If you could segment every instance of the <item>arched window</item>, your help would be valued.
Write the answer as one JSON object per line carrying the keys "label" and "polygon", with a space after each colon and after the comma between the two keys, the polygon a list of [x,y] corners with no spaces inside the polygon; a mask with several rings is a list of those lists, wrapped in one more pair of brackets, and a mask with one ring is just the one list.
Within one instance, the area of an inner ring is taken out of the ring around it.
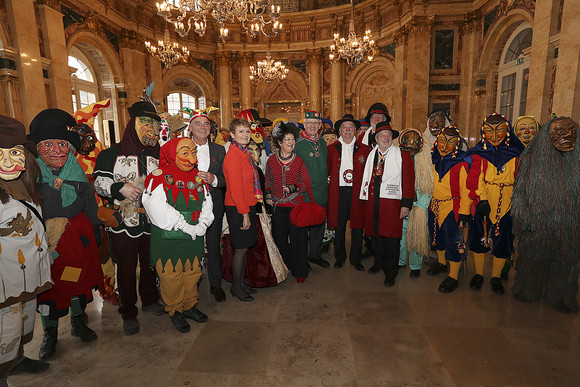
{"label": "arched window", "polygon": [[[167,109],[169,114],[174,115],[178,113],[181,108],[186,107],[193,109],[205,109],[205,98],[202,97],[198,98],[189,94],[181,92],[170,93],[167,97]],[[189,118],[186,114],[183,118]]]}
{"label": "arched window", "polygon": [[502,53],[500,65],[498,71],[498,94],[496,110],[505,115],[511,121],[515,120],[518,116],[525,115],[527,98],[527,92],[530,62],[529,51],[532,41],[532,29],[529,23],[524,23],[513,32]]}

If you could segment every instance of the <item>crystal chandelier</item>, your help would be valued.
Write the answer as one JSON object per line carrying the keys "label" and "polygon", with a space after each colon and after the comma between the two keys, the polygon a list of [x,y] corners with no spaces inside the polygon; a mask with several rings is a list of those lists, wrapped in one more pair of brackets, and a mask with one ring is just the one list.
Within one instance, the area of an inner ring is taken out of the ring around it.
{"label": "crystal chandelier", "polygon": [[289,71],[289,69],[280,61],[276,61],[271,58],[270,51],[268,50],[265,61],[258,61],[256,66],[250,66],[250,74],[249,79],[256,85],[260,80],[264,80],[269,85],[274,79],[281,83],[284,81]]}
{"label": "crystal chandelier", "polygon": [[373,58],[372,52],[375,50],[375,43],[372,37],[370,30],[366,30],[364,35],[361,39],[356,35],[354,27],[354,6],[351,0],[351,17],[349,25],[349,33],[347,38],[342,37],[337,33],[334,34],[334,44],[330,46],[330,50],[329,59],[332,61],[340,59],[345,59],[350,66],[352,67],[362,61],[366,53],[368,52],[366,59],[371,62]]}
{"label": "crystal chandelier", "polygon": [[186,59],[189,54],[189,50],[185,47],[179,48],[179,44],[176,42],[171,43],[170,38],[169,31],[166,27],[163,40],[159,40],[155,46],[149,41],[145,41],[145,46],[151,55],[159,60],[164,64],[165,68],[169,69],[180,61]]}
{"label": "crystal chandelier", "polygon": [[237,21],[241,24],[243,31],[255,37],[260,33],[269,37],[282,31],[282,24],[277,21],[280,16],[280,7],[269,6],[270,0],[165,0],[161,3],[156,3],[158,14],[168,22],[174,24],[176,32],[183,37],[187,35],[192,28],[200,37],[204,36],[207,26],[207,16],[211,14],[219,27],[219,36],[223,43],[228,38],[229,32],[225,26],[226,22],[233,23]]}

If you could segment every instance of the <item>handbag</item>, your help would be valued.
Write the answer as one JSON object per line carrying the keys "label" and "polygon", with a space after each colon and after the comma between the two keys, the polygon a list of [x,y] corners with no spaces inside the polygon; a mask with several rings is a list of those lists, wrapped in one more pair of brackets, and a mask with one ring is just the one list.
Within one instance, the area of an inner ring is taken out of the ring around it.
{"label": "handbag", "polygon": [[118,207],[120,206],[109,203],[107,203],[103,206],[98,207],[97,212],[97,216],[99,220],[104,226],[109,227],[113,227],[113,228],[117,227],[122,223],[123,219],[122,215]]}
{"label": "handbag", "polygon": [[307,227],[322,224],[326,217],[326,210],[315,202],[312,194],[310,186],[308,186],[308,192],[311,198],[311,202],[303,202],[294,207],[291,211],[290,216],[290,220],[295,226],[300,227]]}

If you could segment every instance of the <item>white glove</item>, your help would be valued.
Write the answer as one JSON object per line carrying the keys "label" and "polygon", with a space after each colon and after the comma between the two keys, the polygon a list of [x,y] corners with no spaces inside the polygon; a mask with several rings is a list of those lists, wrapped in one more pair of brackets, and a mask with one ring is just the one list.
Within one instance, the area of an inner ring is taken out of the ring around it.
{"label": "white glove", "polygon": [[184,232],[190,235],[193,241],[195,241],[197,236],[200,235],[197,226],[191,225],[186,223],[181,229]]}

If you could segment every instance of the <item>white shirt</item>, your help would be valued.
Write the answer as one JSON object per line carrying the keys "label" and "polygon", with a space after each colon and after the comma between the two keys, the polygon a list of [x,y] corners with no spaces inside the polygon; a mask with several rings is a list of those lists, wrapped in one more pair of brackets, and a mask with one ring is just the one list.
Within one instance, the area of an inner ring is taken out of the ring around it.
{"label": "white shirt", "polygon": [[341,161],[339,173],[339,186],[352,186],[353,172],[353,157],[355,140],[353,139],[349,145],[340,137],[338,141],[342,144]]}
{"label": "white shirt", "polygon": [[[198,170],[201,171],[208,172],[210,164],[210,155],[208,141],[206,140],[205,144],[201,145],[196,143],[197,147],[197,154]],[[217,178],[214,174],[214,180],[210,186],[217,187]]]}

